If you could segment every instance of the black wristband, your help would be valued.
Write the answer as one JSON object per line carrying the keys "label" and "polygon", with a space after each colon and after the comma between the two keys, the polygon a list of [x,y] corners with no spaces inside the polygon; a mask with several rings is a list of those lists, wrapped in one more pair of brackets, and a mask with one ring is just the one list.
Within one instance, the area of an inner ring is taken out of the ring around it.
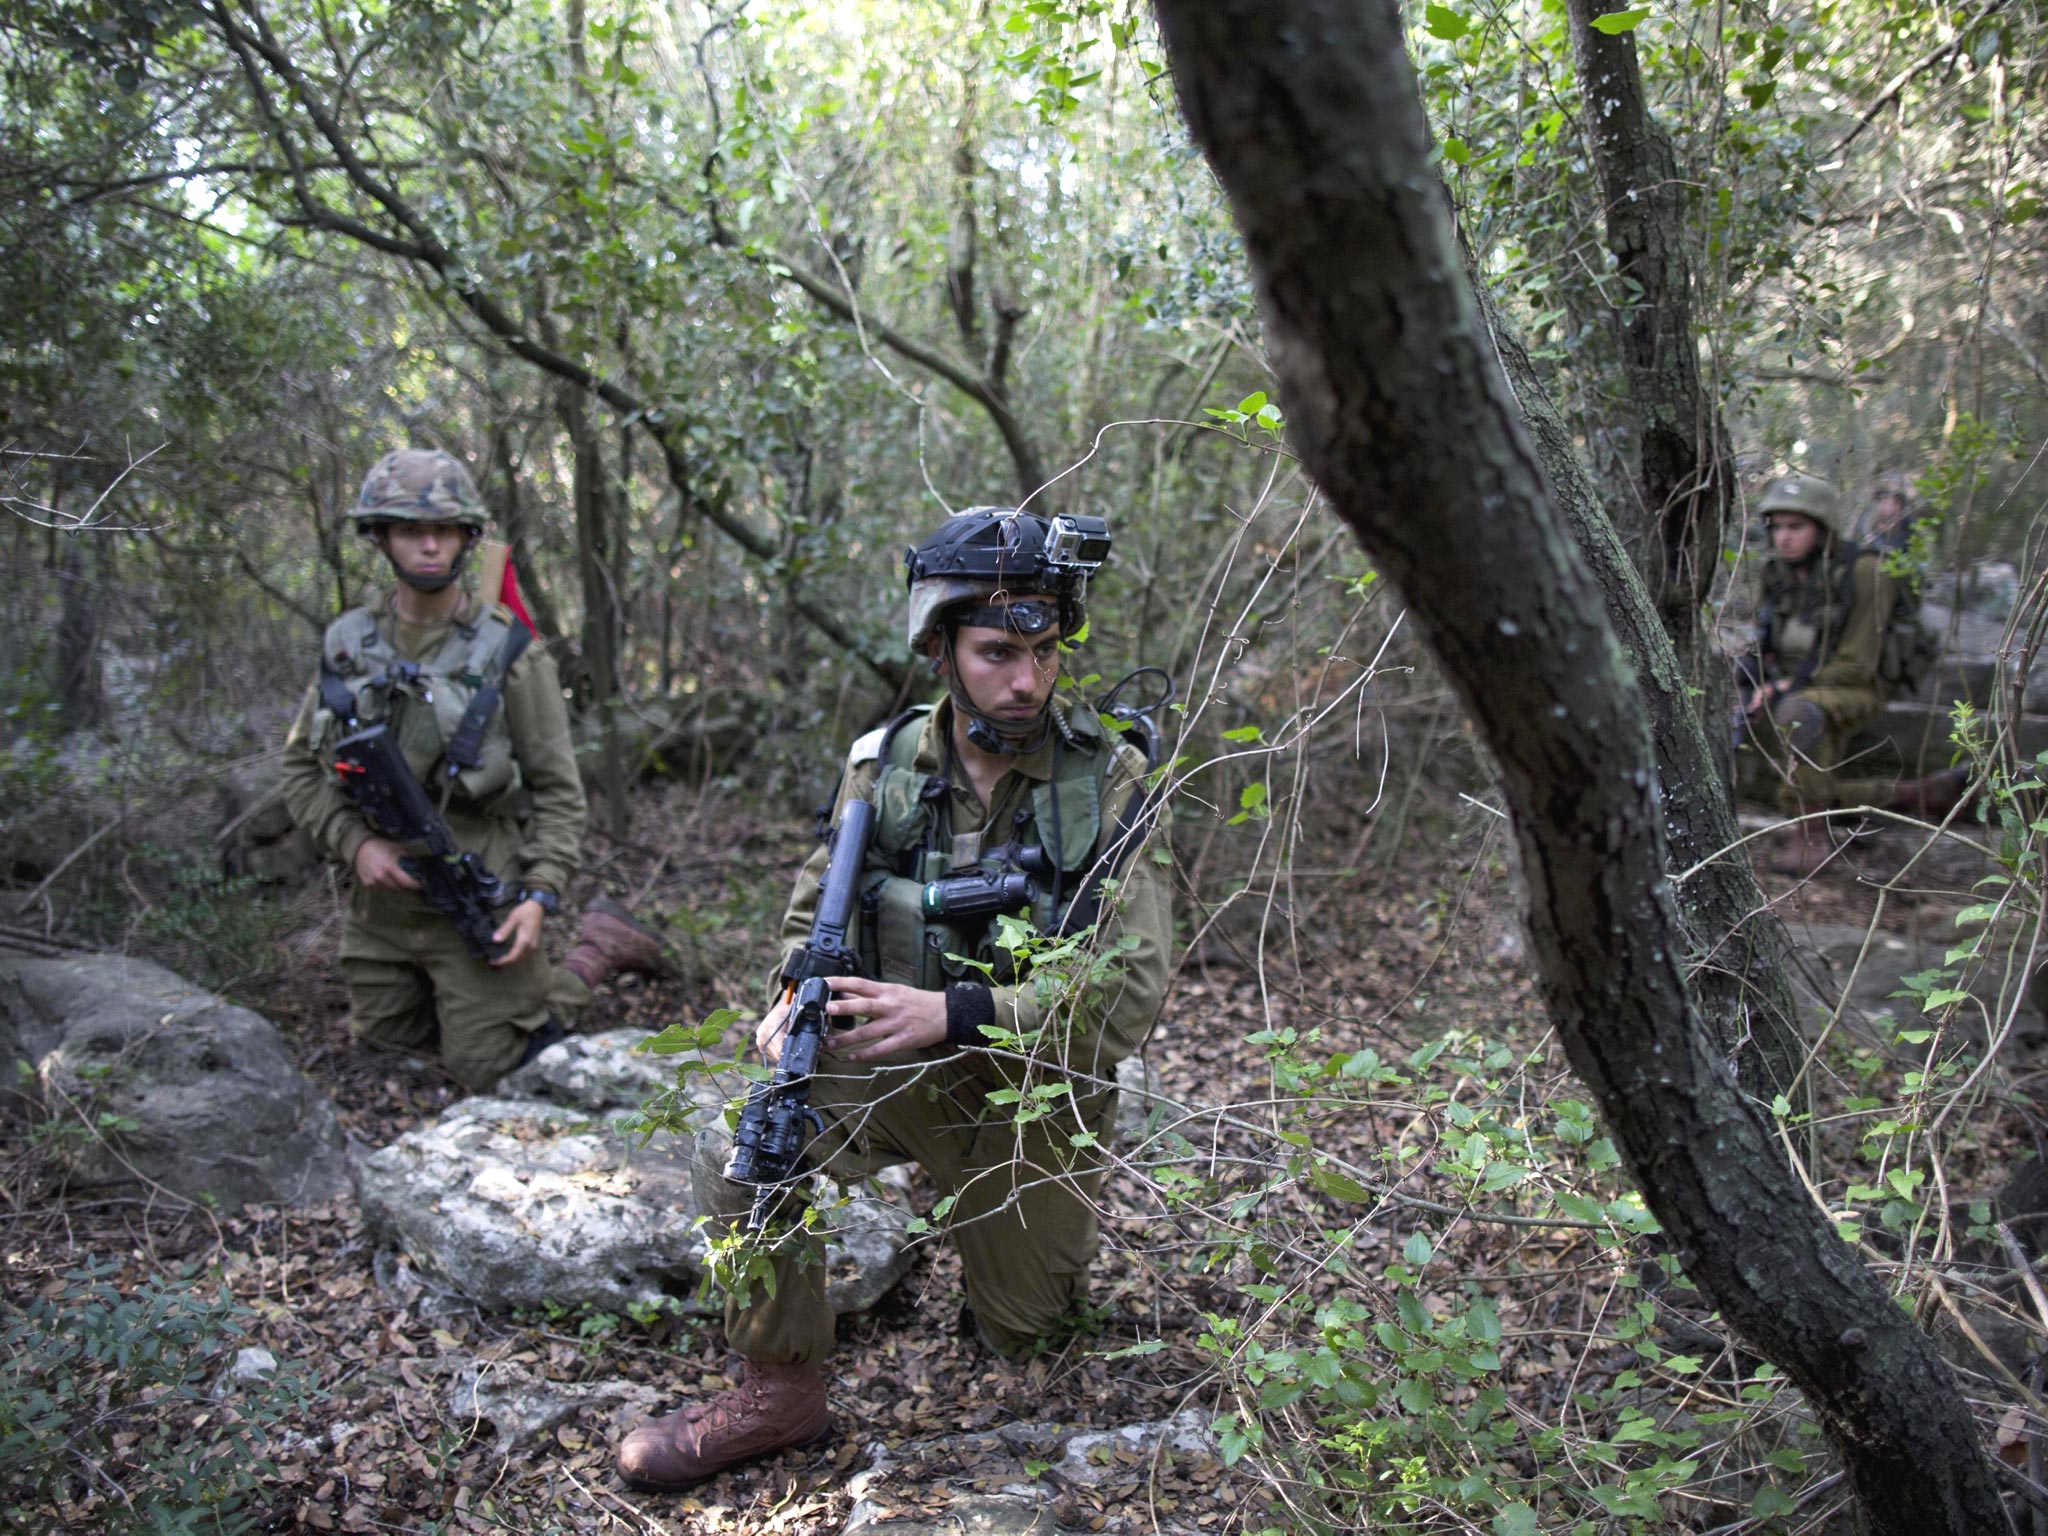
{"label": "black wristband", "polygon": [[945,989],[947,1042],[956,1048],[987,1044],[982,1027],[995,1024],[995,1012],[992,993],[989,987],[981,983],[962,981],[949,984]]}

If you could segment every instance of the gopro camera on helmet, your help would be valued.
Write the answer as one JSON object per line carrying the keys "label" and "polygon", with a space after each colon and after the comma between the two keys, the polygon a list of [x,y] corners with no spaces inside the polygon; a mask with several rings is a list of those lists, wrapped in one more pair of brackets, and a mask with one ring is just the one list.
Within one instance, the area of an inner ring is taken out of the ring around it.
{"label": "gopro camera on helmet", "polygon": [[1043,561],[1048,570],[1067,576],[1088,577],[1100,568],[1111,552],[1112,540],[1105,520],[1099,517],[1060,513],[1049,520],[1043,547]]}

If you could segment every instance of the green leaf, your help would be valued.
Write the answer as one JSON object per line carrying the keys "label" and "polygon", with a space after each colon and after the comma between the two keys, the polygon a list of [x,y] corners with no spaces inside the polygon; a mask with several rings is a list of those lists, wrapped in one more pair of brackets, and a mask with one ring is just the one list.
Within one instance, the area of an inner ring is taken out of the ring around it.
{"label": "green leaf", "polygon": [[1425,1265],[1430,1261],[1434,1251],[1432,1243],[1425,1233],[1418,1231],[1410,1236],[1403,1245],[1402,1252],[1408,1262],[1418,1267]]}
{"label": "green leaf", "polygon": [[1432,35],[1449,42],[1454,42],[1471,31],[1470,24],[1455,11],[1445,6],[1432,3],[1426,6],[1426,30]]}
{"label": "green leaf", "polygon": [[1167,1346],[1163,1339],[1154,1339],[1139,1342],[1121,1349],[1100,1354],[1098,1358],[1106,1360],[1115,1360],[1148,1356],[1157,1354]]}
{"label": "green leaf", "polygon": [[1606,1219],[1604,1210],[1600,1202],[1566,1191],[1560,1190],[1553,1193],[1554,1202],[1565,1215],[1575,1220],[1605,1224]]}
{"label": "green leaf", "polygon": [[1357,1180],[1322,1163],[1317,1163],[1308,1171],[1307,1180],[1311,1187],[1322,1193],[1350,1204],[1369,1204],[1374,1197],[1369,1189]]}
{"label": "green leaf", "polygon": [[1493,1536],[1538,1536],[1539,1528],[1536,1512],[1529,1506],[1521,1503],[1514,1503],[1503,1507],[1496,1515],[1492,1523]]}
{"label": "green leaf", "polygon": [[1768,1520],[1793,1514],[1797,1507],[1793,1499],[1774,1485],[1766,1484],[1757,1491],[1752,1504],[1752,1516],[1759,1520]]}
{"label": "green leaf", "polygon": [[1447,138],[1442,142],[1441,151],[1443,159],[1460,166],[1470,163],[1471,158],[1470,150],[1462,140],[1455,138]]}
{"label": "green leaf", "polygon": [[1268,397],[1264,392],[1256,392],[1242,399],[1235,409],[1244,416],[1251,416],[1257,412],[1266,405]]}
{"label": "green leaf", "polygon": [[1248,725],[1223,732],[1223,740],[1231,742],[1250,742],[1262,739],[1262,728],[1256,725]]}
{"label": "green leaf", "polygon": [[1509,1188],[1531,1177],[1532,1171],[1525,1167],[1497,1160],[1486,1168],[1482,1187],[1486,1192],[1493,1193]]}
{"label": "green leaf", "polygon": [[1591,23],[1593,28],[1607,35],[1619,35],[1633,30],[1652,14],[1646,6],[1595,17]]}

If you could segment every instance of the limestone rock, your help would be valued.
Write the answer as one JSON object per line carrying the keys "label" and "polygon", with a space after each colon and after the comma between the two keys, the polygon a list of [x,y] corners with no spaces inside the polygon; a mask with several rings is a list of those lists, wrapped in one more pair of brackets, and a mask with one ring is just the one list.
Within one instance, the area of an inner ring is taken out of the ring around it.
{"label": "limestone rock", "polygon": [[541,1052],[535,1059],[502,1078],[493,1090],[495,1098],[533,1099],[580,1109],[591,1114],[636,1108],[674,1081],[675,1059],[634,1050],[650,1034],[639,1029],[620,1029],[597,1034],[572,1036]]}
{"label": "limestone rock", "polygon": [[[626,1125],[633,1111],[616,1107],[591,1111],[558,1103],[493,1097],[460,1100],[439,1119],[365,1159],[359,1173],[361,1204],[368,1223],[400,1248],[418,1272],[491,1310],[555,1304],[617,1310],[676,1302],[693,1307],[709,1244],[695,1226],[685,1136],[660,1133],[644,1144]],[[859,1194],[829,1212],[828,1295],[842,1312],[871,1306],[907,1269],[908,1211]],[[599,1098],[615,1091],[614,1069],[591,1067],[571,1040],[543,1055],[564,1058],[545,1069],[557,1085],[579,1079],[605,1083]],[[724,1109],[725,1089],[699,1077],[689,1092],[695,1118],[707,1125]]]}
{"label": "limestone rock", "polygon": [[613,1434],[659,1410],[663,1395],[652,1385],[621,1380],[575,1383],[550,1380],[514,1363],[476,1362],[458,1371],[447,1392],[446,1405],[450,1421],[460,1426],[486,1421],[494,1427],[501,1451],[510,1454],[541,1439],[589,1407],[606,1409],[609,1428]]}
{"label": "limestone rock", "polygon": [[1170,1123],[1180,1118],[1185,1110],[1164,1097],[1162,1080],[1156,1067],[1143,1055],[1133,1055],[1118,1063],[1115,1074],[1118,1086],[1115,1132],[1118,1144],[1127,1148],[1142,1143],[1156,1113],[1160,1123]]}
{"label": "limestone rock", "polygon": [[232,876],[250,876],[266,884],[291,884],[303,880],[321,861],[309,835],[293,823],[281,791],[281,757],[273,755],[238,765],[219,779],[216,789],[217,824],[215,834],[225,872]]}
{"label": "limestone rock", "polygon": [[[868,1465],[849,1480],[848,1491],[856,1500],[845,1536],[907,1536],[968,1531],[997,1536],[1058,1536],[1072,1528],[1061,1521],[1062,1513],[1073,1509],[1061,1491],[1096,1487],[1120,1479],[1147,1479],[1155,1458],[1163,1458],[1182,1470],[1219,1460],[1219,1449],[1202,1413],[1190,1410],[1170,1419],[1089,1432],[1047,1423],[1011,1424],[991,1432],[870,1448]],[[960,1491],[937,1516],[906,1521],[895,1514],[892,1485],[929,1485],[929,1463],[936,1463],[961,1480],[1000,1488],[998,1493]],[[1026,1468],[1027,1461],[1046,1464],[1037,1479]],[[1157,1528],[1163,1533],[1179,1531],[1168,1523]]]}
{"label": "limestone rock", "polygon": [[[1916,999],[1894,995],[1905,990],[1905,978],[1944,966],[1947,951],[1964,940],[1951,927],[1923,934],[1883,931],[1871,933],[1859,924],[1788,925],[1791,948],[1789,959],[1795,993],[1813,1018],[1840,1007],[1850,1029],[1868,1030],[1886,1014],[1900,1027],[1914,1027],[1921,1017]],[[2008,986],[1996,967],[1957,967],[1960,983],[1979,1006],[1963,1006],[1957,1017],[1978,1038],[1984,1038],[1987,1018],[2000,1024],[2010,1015],[2013,1027],[2007,1045],[2035,1050],[2048,1042],[2048,1025],[2035,1002],[2018,983]],[[1892,1046],[1894,1030],[1878,1028],[1867,1036],[1868,1044]]]}
{"label": "limestone rock", "polygon": [[40,1094],[51,1114],[107,1127],[94,1138],[61,1141],[73,1178],[89,1182],[146,1179],[188,1199],[212,1198],[231,1210],[245,1203],[309,1204],[340,1194],[348,1182],[343,1139],[331,1103],[296,1067],[275,1027],[251,1010],[231,1005],[146,961],[104,954],[52,960],[0,954],[0,1011],[8,1015],[20,1050],[35,1063]]}

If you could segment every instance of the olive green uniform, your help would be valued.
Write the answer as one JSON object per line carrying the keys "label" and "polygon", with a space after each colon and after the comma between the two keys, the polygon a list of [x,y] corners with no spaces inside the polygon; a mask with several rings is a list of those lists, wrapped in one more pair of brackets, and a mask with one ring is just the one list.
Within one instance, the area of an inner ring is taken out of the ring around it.
{"label": "olive green uniform", "polygon": [[[807,1162],[841,1179],[859,1178],[893,1164],[916,1161],[955,1202],[945,1220],[962,1255],[968,1301],[986,1338],[1011,1353],[1050,1331],[1084,1294],[1086,1272],[1097,1247],[1096,1202],[1103,1174],[1102,1156],[1085,1138],[1106,1146],[1114,1123],[1115,1065],[1140,1047],[1157,1017],[1168,973],[1171,920],[1164,811],[1122,870],[1121,886],[1103,906],[1094,953],[1128,943],[1101,986],[1062,1006],[1048,977],[990,988],[996,1026],[1020,1035],[1045,1028],[1029,1069],[1012,1054],[948,1043],[880,1062],[845,1063],[825,1054],[810,1097],[825,1124]],[[725,1325],[732,1346],[751,1361],[816,1363],[830,1351],[834,1329],[818,1242],[805,1238],[778,1253],[773,1296],[757,1284],[746,1307],[728,1302]],[[1013,760],[984,807],[964,781],[945,789],[951,831],[969,863],[978,833],[1003,842],[1054,776],[1054,747],[1048,743]],[[1097,804],[1062,808],[1089,818],[1097,858],[1119,840],[1118,817],[1142,786],[1144,760],[1131,746],[1111,742],[1089,713],[1068,714],[1064,699],[1054,702],[1080,742],[1115,756],[1097,782]],[[827,859],[823,847],[813,854],[796,883],[783,923],[785,953],[807,939]],[[922,723],[912,768],[925,776],[942,774],[952,710],[943,702]],[[1070,1084],[1045,1117],[1018,1125],[1013,1104],[989,1102],[991,1092],[1050,1083]],[[881,765],[854,755],[838,803],[873,797]],[[750,1207],[750,1189],[701,1176],[698,1187],[718,1190],[719,1215],[736,1220]]]}
{"label": "olive green uniform", "polygon": [[[1766,680],[1795,679],[1818,656],[1808,679],[1774,700],[1768,713],[1753,729],[1767,760],[1751,760],[1756,773],[1744,786],[1760,798],[1773,795],[1784,813],[1891,802],[1896,786],[1894,777],[1855,778],[1846,776],[1849,738],[1886,706],[1887,692],[1879,677],[1885,632],[1894,601],[1894,583],[1875,552],[1855,551],[1847,614],[1833,613],[1840,567],[1829,568],[1842,547],[1830,539],[1802,571],[1785,569],[1773,556],[1765,577],[1774,613],[1764,665]],[[1789,740],[1794,707],[1802,702],[1819,708],[1820,728],[1817,739],[1800,750]]]}
{"label": "olive green uniform", "polygon": [[[521,1060],[529,1035],[549,1018],[588,1003],[589,991],[574,975],[551,966],[539,948],[511,967],[496,968],[470,954],[448,920],[412,891],[371,889],[358,884],[352,892],[340,950],[356,1036],[388,1048],[438,1052],[449,1072],[470,1090],[483,1089]],[[457,788],[442,810],[456,844],[478,857],[512,891],[524,886],[560,894],[574,870],[587,811],[556,666],[543,651],[527,650],[504,678],[500,720],[517,770],[518,791],[474,802]],[[375,834],[336,784],[327,753],[338,733],[323,715],[317,686],[309,691],[284,747],[283,790],[290,812],[324,854],[352,870],[358,849]],[[397,619],[388,599],[365,616],[399,658],[427,666],[456,650],[487,614],[473,595],[450,621],[419,625]],[[441,730],[429,707],[407,698],[393,727],[401,733]]]}

